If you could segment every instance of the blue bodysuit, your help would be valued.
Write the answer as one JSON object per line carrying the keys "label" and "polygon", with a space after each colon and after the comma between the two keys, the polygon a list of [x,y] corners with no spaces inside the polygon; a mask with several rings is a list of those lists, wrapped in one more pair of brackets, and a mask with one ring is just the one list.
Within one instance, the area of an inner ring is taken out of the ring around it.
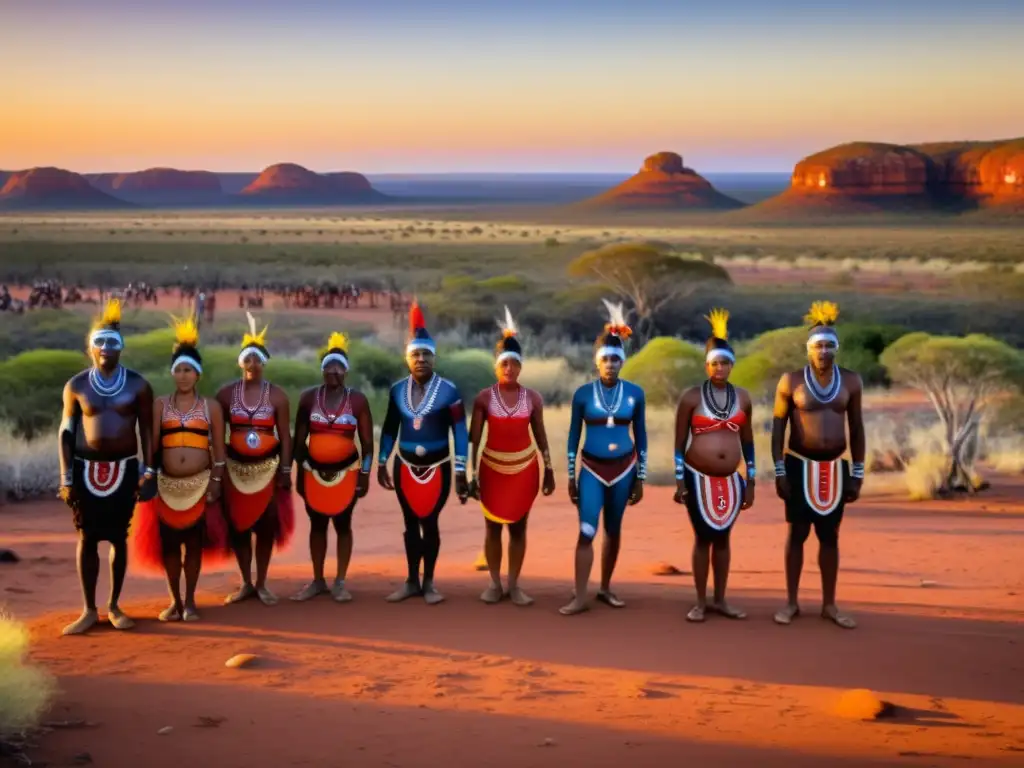
{"label": "blue bodysuit", "polygon": [[605,534],[616,536],[620,534],[623,516],[635,481],[646,479],[647,441],[645,418],[645,396],[643,390],[635,384],[620,379],[612,388],[605,387],[598,379],[585,385],[574,392],[567,451],[570,481],[576,478],[577,452],[585,424],[585,437],[581,459],[582,467],[578,481],[580,530],[584,538],[593,539],[603,508]]}
{"label": "blue bodysuit", "polygon": [[386,464],[397,440],[400,457],[412,465],[429,466],[449,457],[449,430],[454,436],[455,472],[464,471],[468,447],[468,437],[463,400],[452,382],[435,374],[427,383],[424,397],[415,409],[411,404],[412,376],[395,383],[390,389],[387,412],[382,429],[379,463]]}

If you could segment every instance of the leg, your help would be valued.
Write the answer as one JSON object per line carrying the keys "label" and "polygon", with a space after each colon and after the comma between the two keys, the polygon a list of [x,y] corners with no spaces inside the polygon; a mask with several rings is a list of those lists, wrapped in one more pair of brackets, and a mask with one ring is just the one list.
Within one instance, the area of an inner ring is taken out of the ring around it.
{"label": "leg", "polygon": [[77,566],[83,598],[84,608],[82,615],[75,621],[64,628],[62,634],[66,635],[81,634],[85,632],[98,622],[98,613],[95,598],[99,569],[98,542],[80,531],[76,554]]}
{"label": "leg", "polygon": [[333,518],[333,523],[336,534],[336,549],[337,567],[336,578],[331,591],[333,599],[338,602],[351,602],[352,596],[345,587],[345,582],[353,548],[352,517],[355,501],[349,508]]}
{"label": "leg", "polygon": [[815,522],[815,533],[819,543],[819,555],[818,560],[821,573],[823,601],[822,616],[832,621],[842,628],[853,629],[857,625],[853,618],[840,612],[836,604],[836,591],[839,561],[838,535],[841,518],[841,508],[828,516]]}
{"label": "leg", "polygon": [[500,602],[503,596],[501,579],[502,549],[502,533],[503,525],[494,521],[485,518],[485,534],[484,551],[491,580],[490,584],[481,596],[481,600],[486,603],[493,604]]}
{"label": "leg", "polygon": [[195,600],[195,595],[201,571],[203,542],[205,521],[200,519],[200,523],[191,530],[186,538],[184,543],[185,551],[184,567],[185,583],[186,587],[182,617],[185,621],[197,621],[199,616]]}
{"label": "leg", "polygon": [[168,590],[172,603],[158,615],[161,622],[176,621],[181,619],[183,607],[180,584],[183,567],[181,547],[181,539],[177,531],[160,523],[161,545],[164,567],[167,578]]}
{"label": "leg", "polygon": [[604,537],[601,570],[601,586],[597,598],[611,607],[620,608],[626,604],[611,591],[611,581],[620,551],[622,522],[635,476],[635,470],[605,490],[604,509]]}
{"label": "leg", "polygon": [[134,622],[120,610],[119,601],[127,571],[128,559],[128,553],[127,530],[125,537],[119,537],[116,541],[112,541],[109,557],[111,586],[111,590],[108,605],[108,618],[113,627],[120,630],[134,628]]}
{"label": "leg", "polygon": [[290,598],[295,601],[306,601],[328,591],[323,571],[326,556],[329,518],[306,507],[310,522],[309,542],[313,574],[313,580],[305,586],[296,594]]}
{"label": "leg", "polygon": [[593,539],[596,535],[601,509],[604,503],[604,485],[586,470],[580,473],[578,483],[579,495],[578,508],[580,523],[580,531],[577,542],[574,561],[575,589],[572,601],[559,610],[564,615],[573,615],[588,610],[587,597],[587,587],[593,564]]}
{"label": "leg", "polygon": [[439,553],[440,547],[439,516],[441,510],[437,510],[431,515],[421,521],[423,536],[423,593],[425,601],[429,604],[436,604],[444,601],[444,596],[434,587],[434,572]]}
{"label": "leg", "polygon": [[257,595],[262,603],[266,605],[275,605],[279,600],[266,586],[270,563],[273,551],[277,512],[276,503],[272,501],[267,510],[260,519],[255,526],[256,546],[255,550],[257,574],[255,584]]}
{"label": "leg", "polygon": [[704,622],[707,606],[706,591],[710,565],[710,540],[703,537],[698,534],[695,538],[691,558],[697,602],[687,615],[687,620],[693,622]]}
{"label": "leg", "polygon": [[407,561],[407,580],[401,587],[386,598],[387,602],[400,602],[411,597],[422,594],[419,577],[420,563],[422,556],[423,544],[420,532],[419,519],[408,505],[401,491],[399,483],[399,465],[396,460],[394,473],[396,488],[396,492],[402,512],[405,527],[404,534],[404,542]]}
{"label": "leg", "polygon": [[225,599],[226,604],[241,602],[255,596],[256,592],[252,582],[251,568],[252,564],[252,535],[250,531],[238,532],[231,528],[230,532],[232,546],[242,579],[242,585],[237,591]]}
{"label": "leg", "polygon": [[731,560],[730,534],[731,528],[719,533],[712,541],[712,562],[714,577],[714,594],[713,611],[728,618],[741,619],[746,618],[746,613],[729,605],[726,600],[726,592]]}
{"label": "leg", "polygon": [[810,533],[810,523],[800,520],[794,522],[790,522],[785,551],[785,565],[787,589],[787,606],[773,615],[776,623],[786,625],[791,623],[792,619],[799,615],[798,593],[803,561],[803,546]]}
{"label": "leg", "polygon": [[533,599],[519,587],[519,578],[526,553],[526,537],[528,516],[524,516],[521,520],[509,526],[509,570],[508,581],[510,598],[515,605],[526,606],[533,603]]}

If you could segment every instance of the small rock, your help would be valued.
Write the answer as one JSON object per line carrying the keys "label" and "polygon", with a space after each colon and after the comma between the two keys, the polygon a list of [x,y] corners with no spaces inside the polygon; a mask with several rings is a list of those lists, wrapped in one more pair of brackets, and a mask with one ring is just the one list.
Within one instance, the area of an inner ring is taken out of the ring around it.
{"label": "small rock", "polygon": [[555,746],[556,744],[555,740],[550,737],[546,737],[542,743],[537,746],[548,747]]}
{"label": "small rock", "polygon": [[871,691],[867,689],[855,689],[844,692],[836,706],[836,714],[845,718],[859,720],[874,720],[890,709],[891,706],[882,701]]}
{"label": "small rock", "polygon": [[167,726],[160,728],[157,732],[158,735],[166,735],[170,734],[173,730],[173,726]]}
{"label": "small rock", "polygon": [[258,658],[255,654],[245,653],[235,655],[225,662],[225,666],[229,668],[242,668],[248,666]]}
{"label": "small rock", "polygon": [[658,576],[675,576],[682,575],[685,573],[673,565],[668,563],[659,563],[652,568],[652,574]]}
{"label": "small rock", "polygon": [[7,563],[14,564],[20,562],[20,558],[13,550],[7,549],[0,549],[0,563]]}
{"label": "small rock", "polygon": [[926,580],[922,579],[920,582],[920,586],[923,588],[927,588],[934,587],[938,586],[938,582],[933,580]]}
{"label": "small rock", "polygon": [[77,765],[84,765],[91,764],[93,761],[91,754],[87,752],[83,752],[78,754],[73,757],[73,762]]}

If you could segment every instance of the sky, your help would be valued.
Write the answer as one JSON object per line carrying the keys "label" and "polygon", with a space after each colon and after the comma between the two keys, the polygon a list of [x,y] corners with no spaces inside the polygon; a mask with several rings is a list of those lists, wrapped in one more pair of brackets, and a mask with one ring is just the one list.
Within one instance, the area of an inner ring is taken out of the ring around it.
{"label": "sky", "polygon": [[0,169],[53,165],[79,172],[126,171],[156,166],[254,172],[276,162],[296,162],[318,171],[355,170],[365,173],[506,172],[634,172],[653,151],[676,151],[699,172],[789,171],[797,160],[829,146],[855,140],[895,142],[1006,138],[1024,134],[1023,0],[641,0],[288,0],[280,3],[263,0],[0,0]]}

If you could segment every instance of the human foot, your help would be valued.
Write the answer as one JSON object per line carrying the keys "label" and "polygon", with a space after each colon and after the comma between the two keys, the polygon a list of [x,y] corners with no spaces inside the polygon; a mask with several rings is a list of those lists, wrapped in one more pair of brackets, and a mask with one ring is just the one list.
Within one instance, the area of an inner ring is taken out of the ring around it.
{"label": "human foot", "polygon": [[577,598],[574,593],[573,601],[559,609],[559,613],[566,616],[578,614],[589,610],[589,606],[584,601]]}
{"label": "human foot", "polygon": [[250,583],[245,583],[234,593],[225,598],[225,604],[230,604],[239,603],[249,599],[256,595],[255,587]]}
{"label": "human foot", "polygon": [[431,580],[424,580],[422,593],[425,601],[428,605],[435,605],[445,601],[445,596],[438,591]]}
{"label": "human foot", "polygon": [[98,623],[99,618],[96,609],[86,610],[77,620],[63,628],[62,633],[63,636],[82,634],[86,632]]}
{"label": "human foot", "polygon": [[269,606],[276,605],[278,602],[278,597],[265,586],[256,588],[256,592],[259,599],[264,605]]}
{"label": "human foot", "polygon": [[839,611],[836,605],[823,606],[821,614],[822,618],[832,621],[838,626],[848,629],[856,628],[856,621],[850,616]]}
{"label": "human foot", "polygon": [[112,606],[108,608],[108,620],[113,627],[118,630],[127,630],[134,627],[135,623],[132,619],[122,612],[118,606]]}
{"label": "human foot", "polygon": [[182,614],[182,620],[186,622],[193,622],[198,621],[200,618],[197,608],[193,605],[187,604],[186,605]]}
{"label": "human foot", "polygon": [[626,606],[625,602],[618,597],[612,592],[610,590],[602,589],[597,594],[597,599],[613,608],[621,608]]}
{"label": "human foot", "polygon": [[331,589],[331,594],[334,601],[341,603],[348,602],[353,599],[352,594],[346,589],[344,579],[336,579]]}
{"label": "human foot", "polygon": [[705,621],[706,606],[700,605],[699,604],[692,607],[686,616],[687,621],[694,623],[700,623]]}
{"label": "human foot", "polygon": [[165,608],[158,616],[158,620],[162,622],[173,622],[181,620],[181,611],[177,604],[172,603],[169,607]]}
{"label": "human foot", "polygon": [[289,598],[293,601],[302,602],[307,601],[323,593],[328,592],[328,588],[325,580],[321,579],[312,581],[306,585],[297,593]]}
{"label": "human foot", "polygon": [[398,589],[389,595],[384,599],[388,602],[395,603],[401,602],[412,597],[419,596],[422,592],[418,584],[411,582],[406,582]]}
{"label": "human foot", "polygon": [[718,614],[731,619],[741,620],[747,617],[746,612],[740,609],[731,606],[724,602],[715,602],[709,607],[711,611]]}
{"label": "human foot", "polygon": [[522,590],[519,586],[511,588],[508,594],[512,603],[518,606],[528,606],[534,604],[534,599]]}
{"label": "human foot", "polygon": [[788,625],[792,623],[792,620],[800,615],[800,608],[795,604],[789,604],[784,608],[776,612],[773,618],[776,623],[782,625]]}
{"label": "human foot", "polygon": [[500,602],[503,598],[503,591],[501,585],[492,582],[488,587],[481,595],[480,599],[487,604],[495,604]]}

